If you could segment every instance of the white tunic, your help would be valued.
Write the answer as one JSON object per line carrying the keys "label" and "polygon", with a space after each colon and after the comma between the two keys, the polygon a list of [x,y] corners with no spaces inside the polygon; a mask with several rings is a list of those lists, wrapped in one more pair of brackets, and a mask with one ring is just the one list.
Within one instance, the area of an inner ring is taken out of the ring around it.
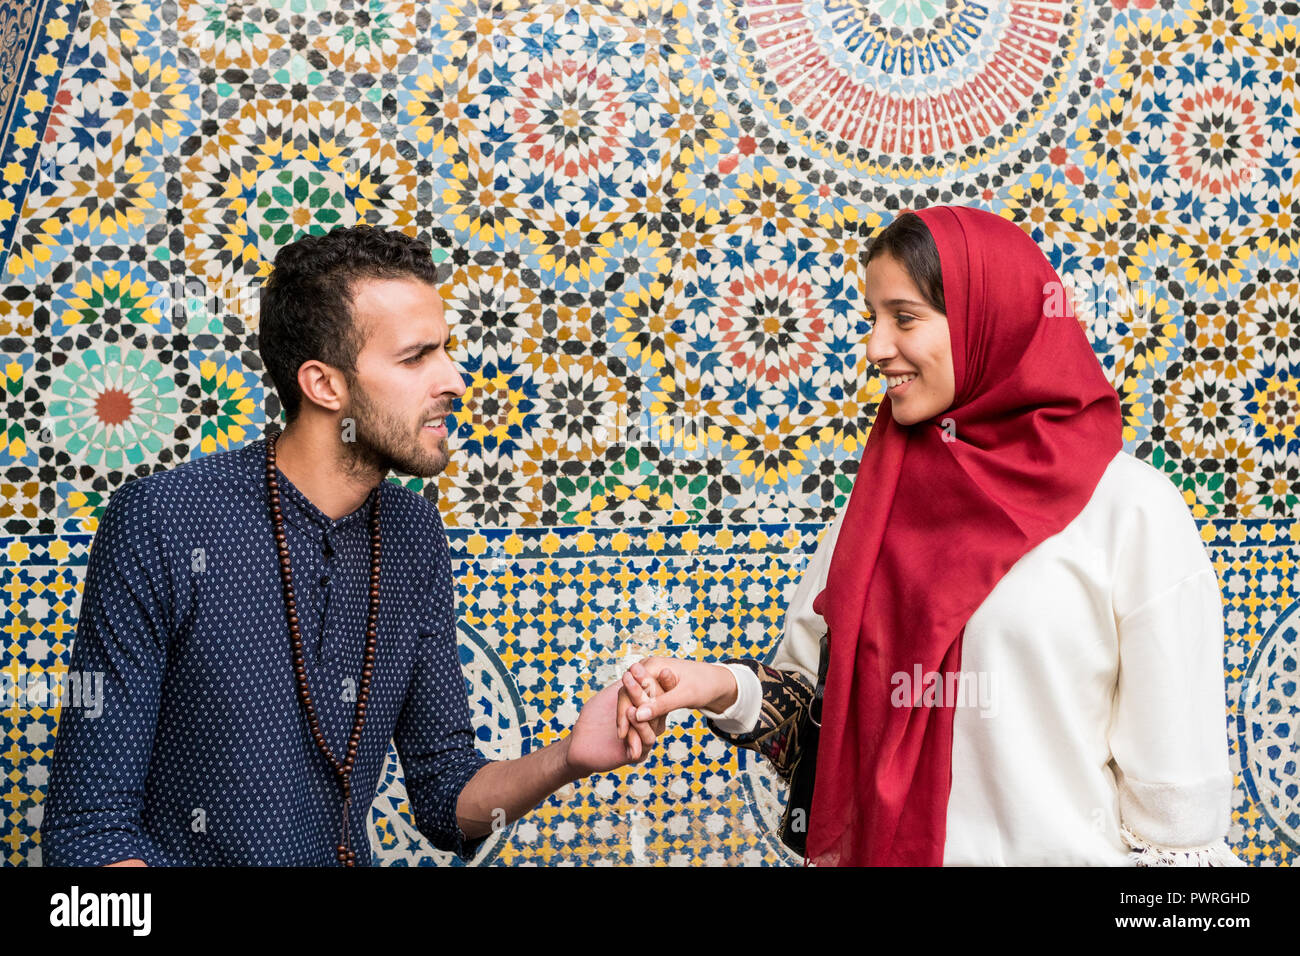
{"label": "white tunic", "polygon": [[[945,865],[1122,865],[1140,862],[1240,865],[1226,844],[1233,784],[1226,728],[1223,613],[1218,580],[1193,519],[1175,486],[1151,466],[1122,451],[1111,461],[1085,509],[1061,532],[1029,551],[1009,570],[967,622],[962,653],[962,682],[955,712],[951,788],[946,821]],[[843,511],[824,536],[792,599],[774,666],[815,681],[819,641],[827,626],[811,605],[823,588]],[[748,733],[758,721],[761,694],[757,677],[743,666],[730,665],[738,680],[738,701],[723,714],[712,716],[725,733]]]}

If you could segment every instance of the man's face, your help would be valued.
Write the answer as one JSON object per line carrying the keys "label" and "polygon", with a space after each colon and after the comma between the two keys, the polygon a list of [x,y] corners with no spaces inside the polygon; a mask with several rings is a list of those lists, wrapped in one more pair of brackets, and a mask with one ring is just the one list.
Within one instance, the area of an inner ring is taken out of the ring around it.
{"label": "man's face", "polygon": [[360,464],[427,478],[442,472],[449,460],[447,418],[466,387],[448,353],[449,332],[440,298],[433,286],[416,279],[362,279],[353,289],[353,315],[364,344],[357,358],[355,378],[348,382],[349,400],[341,414],[355,421],[355,442],[345,443],[345,450]]}

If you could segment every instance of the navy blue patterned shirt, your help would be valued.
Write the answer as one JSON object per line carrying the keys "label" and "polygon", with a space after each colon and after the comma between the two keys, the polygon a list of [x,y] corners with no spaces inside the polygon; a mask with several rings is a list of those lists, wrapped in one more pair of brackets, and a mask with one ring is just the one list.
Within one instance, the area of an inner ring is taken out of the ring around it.
{"label": "navy blue patterned shirt", "polygon": [[[59,725],[41,836],[44,859],[48,865],[98,865],[136,857],[151,865],[335,865],[343,812],[340,783],[309,731],[293,674],[287,620],[265,482],[264,439],[237,450],[207,456],[124,485],[110,499],[90,552],[69,671],[104,674],[102,713],[65,705]],[[463,839],[455,809],[463,785],[488,761],[473,746],[465,683],[457,655],[453,586],[446,538],[436,506],[407,489],[382,481],[359,509],[336,521],[324,514],[280,473],[279,484],[310,689],[322,732],[336,757],[345,754],[362,670],[368,602],[370,504],[379,495],[382,550],[377,654],[363,733],[352,778],[351,843],[359,864],[369,863],[369,808],[392,740],[396,745],[416,826],[434,846],[470,857],[481,842]]]}

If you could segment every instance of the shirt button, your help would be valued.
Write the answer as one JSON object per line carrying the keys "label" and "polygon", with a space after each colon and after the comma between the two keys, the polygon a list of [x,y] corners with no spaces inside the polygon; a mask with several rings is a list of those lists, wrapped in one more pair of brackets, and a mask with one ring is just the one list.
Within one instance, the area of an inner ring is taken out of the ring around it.
{"label": "shirt button", "polygon": [[326,587],[329,585],[330,579],[328,575],[323,575],[320,579],[320,587]]}

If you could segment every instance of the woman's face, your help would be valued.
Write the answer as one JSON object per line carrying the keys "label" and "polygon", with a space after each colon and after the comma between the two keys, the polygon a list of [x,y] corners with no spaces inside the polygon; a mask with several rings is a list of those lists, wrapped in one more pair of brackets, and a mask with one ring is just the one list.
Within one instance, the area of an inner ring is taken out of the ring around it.
{"label": "woman's face", "polygon": [[868,358],[886,378],[894,420],[902,425],[909,425],[932,418],[950,407],[955,397],[955,381],[947,316],[929,306],[903,266],[891,256],[882,252],[872,258],[865,273],[865,298],[872,324],[866,352]]}

